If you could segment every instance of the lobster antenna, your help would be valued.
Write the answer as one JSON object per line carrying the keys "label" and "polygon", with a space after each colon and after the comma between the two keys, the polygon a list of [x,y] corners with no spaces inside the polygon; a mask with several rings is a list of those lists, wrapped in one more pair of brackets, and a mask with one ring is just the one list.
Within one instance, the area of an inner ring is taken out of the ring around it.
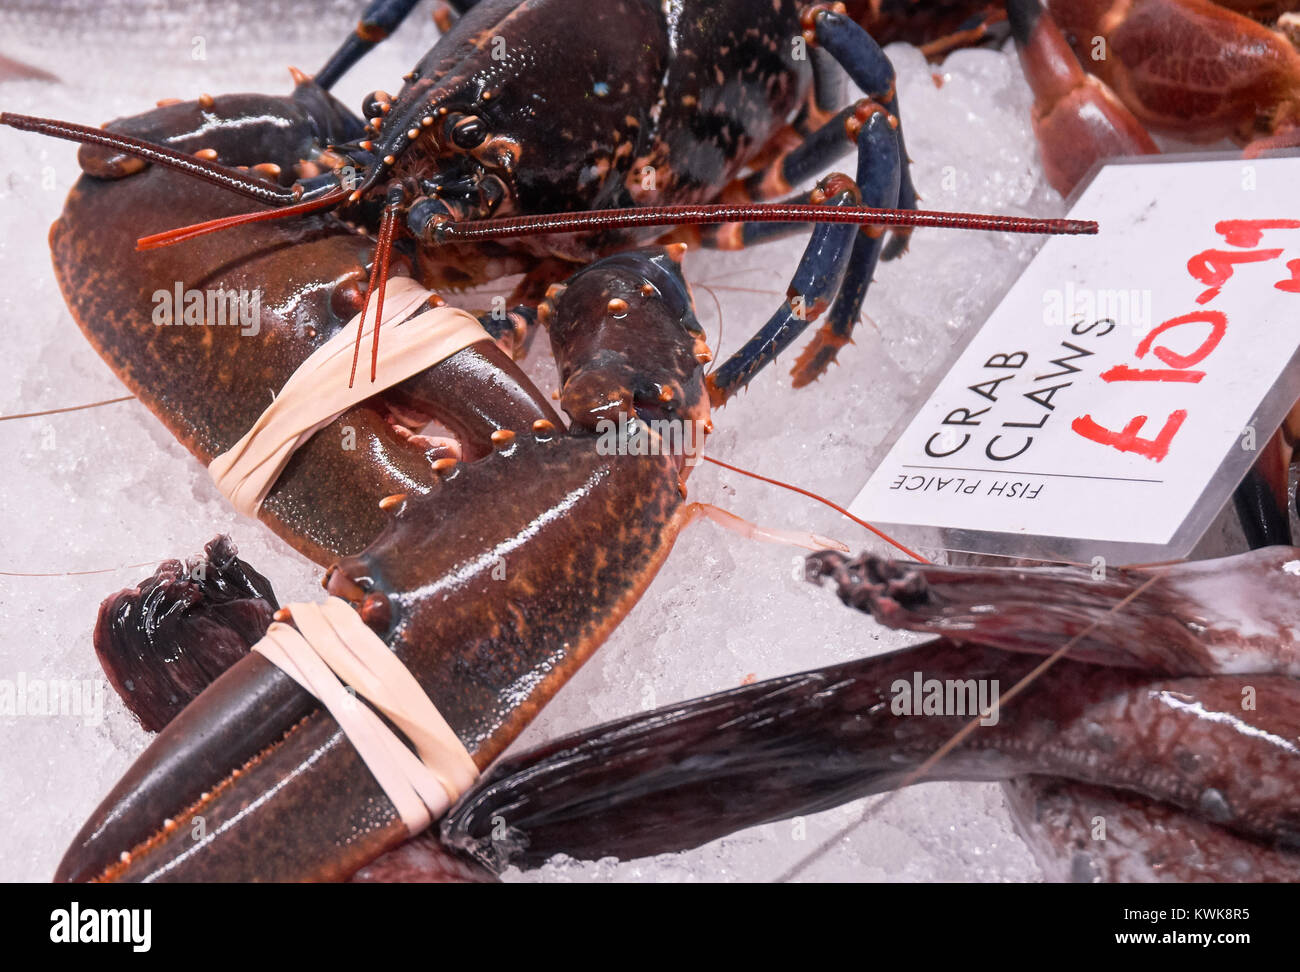
{"label": "lobster antenna", "polygon": [[794,492],[820,502],[834,510],[920,563],[931,564],[929,560],[900,543],[873,525],[849,512],[847,509],[816,493],[798,486],[732,465],[707,455],[701,454],[701,458],[729,470]]}
{"label": "lobster antenna", "polygon": [[370,377],[372,384],[376,378],[380,328],[391,253],[401,201],[401,194],[399,190],[391,194],[382,216],[364,304],[358,327],[348,387],[353,387],[355,378],[365,323],[372,296],[377,294],[373,333],[371,372]]}
{"label": "lobster antenna", "polygon": [[[780,203],[735,205],[702,204],[588,211],[442,223],[434,231],[435,242],[466,242],[503,237],[610,229],[747,222],[850,223],[867,226],[932,227],[1055,235],[1097,234],[1096,221],[1033,218],[948,212]],[[281,188],[225,166],[123,134],[64,121],[0,111],[0,124],[83,144],[101,145],[176,170],[273,206],[287,207],[300,202],[303,187]],[[227,217],[235,222],[215,220],[143,238],[148,249],[163,246],[253,220]],[[312,209],[343,201],[342,190],[331,192],[310,204]],[[267,214],[250,214],[262,219],[275,218]],[[308,209],[283,211],[285,216]]]}
{"label": "lobster antenna", "polygon": [[135,399],[135,395],[130,394],[114,398],[78,405],[54,408],[37,411],[7,415],[0,415],[0,422],[32,418],[83,410],[99,407]]}
{"label": "lobster antenna", "polygon": [[785,203],[695,204],[530,215],[487,220],[445,221],[434,227],[433,242],[471,242],[493,238],[614,229],[729,223],[830,223],[888,227],[928,227],[1055,235],[1093,235],[1099,231],[1096,221],[1054,218],[1044,219],[999,215],[920,210]]}
{"label": "lobster antenna", "polygon": [[[728,223],[831,223],[889,227],[929,227],[1047,235],[1094,235],[1100,229],[1095,221],[1055,218],[1043,219],[992,214],[781,203],[757,204],[701,204],[540,214],[485,220],[445,221],[434,227],[433,242],[439,244],[558,233]],[[308,211],[342,201],[346,193],[342,188],[316,201],[278,211],[220,218],[147,236],[137,241],[137,249],[145,250],[166,246],[243,223]]]}
{"label": "lobster antenna", "polygon": [[118,150],[148,162],[158,164],[187,174],[261,202],[277,206],[284,206],[298,201],[302,193],[301,186],[288,189],[275,186],[231,168],[130,136],[69,122],[11,113],[0,112],[0,124],[24,131],[29,131],[83,144],[97,145]]}
{"label": "lobster antenna", "polygon": [[137,239],[136,245],[137,252],[157,249],[239,225],[282,218],[307,213],[334,205],[343,201],[349,194],[347,190],[340,188],[317,199],[271,210],[233,215],[164,231]]}

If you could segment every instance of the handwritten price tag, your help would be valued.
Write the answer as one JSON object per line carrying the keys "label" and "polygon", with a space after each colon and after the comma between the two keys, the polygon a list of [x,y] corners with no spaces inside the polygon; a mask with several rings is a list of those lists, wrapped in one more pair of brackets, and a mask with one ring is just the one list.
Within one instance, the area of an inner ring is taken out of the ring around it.
{"label": "handwritten price tag", "polygon": [[915,543],[996,554],[1087,562],[1098,555],[1119,563],[1184,557],[1212,522],[1300,393],[1300,156],[1254,160],[1151,161],[1105,166],[1075,202],[1070,215],[1100,221],[1097,237],[1056,237],[1047,242],[899,436],[852,505],[853,512],[895,530]]}

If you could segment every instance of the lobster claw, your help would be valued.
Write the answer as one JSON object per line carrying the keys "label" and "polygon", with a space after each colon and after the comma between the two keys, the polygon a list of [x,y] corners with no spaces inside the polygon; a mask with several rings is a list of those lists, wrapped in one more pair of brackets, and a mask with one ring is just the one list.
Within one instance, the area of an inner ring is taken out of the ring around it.
{"label": "lobster claw", "polygon": [[575,425],[598,432],[601,421],[638,418],[690,427],[708,424],[710,404],[702,383],[698,381],[701,365],[710,358],[703,330],[696,319],[689,288],[680,270],[680,247],[655,247],[633,250],[597,262],[575,274],[563,287],[555,288],[539,309],[539,317],[547,323],[562,381],[561,404]]}
{"label": "lobster claw", "polygon": [[[369,251],[351,228],[328,212],[254,223],[166,248],[134,253],[136,239],[157,230],[244,212],[250,203],[219,188],[157,165],[124,179],[79,179],[50,235],[56,274],[65,298],[83,332],[128,387],[205,464],[238,442],[300,363],[361,311]],[[488,454],[495,430],[558,419],[545,397],[493,343],[485,339],[375,398],[350,408],[301,447],[263,504],[260,517],[293,547],[321,564],[362,548],[385,526],[378,499],[396,493],[430,489],[436,480],[427,452],[395,426],[393,411],[418,412],[448,427],[470,457]],[[252,155],[247,145],[276,146],[284,99],[223,95],[206,108],[198,103],[161,108],[129,123],[136,130],[152,130],[180,115],[221,117],[202,138],[228,165],[268,158],[261,147]],[[240,326],[220,326],[202,311],[214,295],[233,293],[245,297],[256,313]],[[287,127],[286,146],[268,150],[270,160],[289,166],[310,126],[302,121]],[[192,320],[180,314],[194,300],[201,312]],[[494,388],[491,397],[476,393],[487,384]],[[158,312],[165,304],[173,309],[170,318]],[[264,115],[244,117],[259,105]]]}
{"label": "lobster claw", "polygon": [[[543,396],[489,340],[466,348],[392,390],[405,410],[415,406],[441,421],[461,442],[467,462],[433,466],[423,448],[393,431],[383,394],[350,409],[303,444],[269,495],[259,516],[291,544],[323,563],[348,553],[330,574],[331,586],[350,596],[413,674],[481,767],[495,757],[616,626],[654,576],[690,514],[682,499],[681,454],[608,455],[580,427],[568,435]],[[306,357],[354,315],[364,253],[354,232],[329,214],[249,224],[218,235],[122,258],[161,212],[170,221],[210,219],[241,205],[218,189],[156,166],[113,180],[81,179],[50,234],[57,274],[79,325],[123,380],[204,463],[234,443],[258,417],[268,389],[280,386]],[[330,715],[256,651],[233,664],[172,720],[87,821],[59,865],[58,880],[286,880],[346,878],[408,838],[394,808]],[[635,362],[637,335],[662,326],[685,351],[671,357],[681,405],[692,416],[706,415],[696,325],[686,303],[646,299],[595,342],[580,324],[603,327],[579,288],[554,300],[557,354],[578,372],[605,375],[611,389],[624,381],[594,358]],[[155,325],[150,297],[159,290],[190,289],[256,290],[261,296],[257,328],[195,328]],[[652,259],[617,268],[637,294],[654,282],[677,286]],[[339,448],[348,427],[363,447]],[[381,510],[378,499],[400,493],[406,498]]]}
{"label": "lobster claw", "polygon": [[[286,185],[297,175],[311,177],[331,168],[328,146],[344,143],[362,136],[365,124],[311,79],[298,76],[292,95],[236,94],[215,98],[205,95],[196,101],[167,103],[150,112],[111,122],[105,129],[191,154],[216,153],[227,166],[275,166]],[[78,161],[84,173],[102,179],[117,179],[143,171],[147,163],[125,152],[86,143],[79,148]]]}

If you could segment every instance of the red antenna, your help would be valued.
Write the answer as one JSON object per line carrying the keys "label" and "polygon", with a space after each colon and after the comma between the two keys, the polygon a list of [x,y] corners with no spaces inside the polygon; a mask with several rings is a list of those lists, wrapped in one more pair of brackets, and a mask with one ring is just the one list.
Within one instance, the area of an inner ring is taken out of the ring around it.
{"label": "red antenna", "polygon": [[716,224],[734,222],[831,223],[886,227],[923,227],[1054,235],[1091,235],[1099,232],[1096,221],[1053,218],[1044,219],[986,214],[782,203],[754,203],[737,205],[703,204],[585,211],[570,213],[528,215],[499,219],[443,222],[435,229],[434,242],[471,242],[496,238],[611,229]]}

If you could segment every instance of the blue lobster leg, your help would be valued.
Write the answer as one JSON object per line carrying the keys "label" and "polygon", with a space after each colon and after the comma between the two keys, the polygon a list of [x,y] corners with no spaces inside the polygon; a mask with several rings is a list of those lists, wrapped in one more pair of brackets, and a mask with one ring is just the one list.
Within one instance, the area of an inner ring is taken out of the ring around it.
{"label": "blue lobster leg", "polygon": [[[798,358],[792,372],[794,387],[805,386],[820,377],[834,360],[840,348],[849,343],[877,265],[885,248],[885,235],[880,227],[866,227],[858,235],[838,294],[825,322]],[[900,205],[900,190],[905,171],[896,149],[883,140],[873,166],[862,164],[857,175],[864,205],[891,209]],[[872,119],[877,126],[888,123],[882,115]],[[871,136],[865,127],[860,138],[865,141]],[[864,153],[861,158],[863,164],[870,156]]]}
{"label": "blue lobster leg", "polygon": [[[747,200],[762,201],[773,199],[822,172],[853,150],[855,141],[846,133],[846,124],[859,113],[865,113],[872,103],[865,100],[841,110],[822,126],[807,136],[794,148],[777,158],[769,165],[738,181],[739,195]],[[805,202],[807,195],[786,202]],[[724,191],[723,198],[734,198],[729,192]],[[805,227],[795,223],[794,232]]]}
{"label": "blue lobster leg", "polygon": [[[858,227],[852,224],[817,224],[814,229],[789,287],[787,299],[757,334],[722,364],[709,378],[711,400],[716,406],[724,403],[741,387],[747,384],[759,370],[772,361],[800,335],[810,321],[821,315],[830,299],[837,291],[846,268]],[[814,196],[822,195],[826,205],[858,206],[861,198],[857,188],[845,175],[833,174],[821,182]]]}
{"label": "blue lobster leg", "polygon": [[[894,69],[884,52],[867,31],[845,15],[824,8],[817,11],[813,18],[816,42],[842,65],[853,81],[868,97],[884,106],[896,119],[900,117],[895,85]],[[918,197],[905,163],[902,170],[897,204],[899,208],[916,209]],[[893,259],[905,251],[910,234],[910,229],[895,230],[883,251],[882,259]],[[907,157],[901,126],[896,131],[898,154],[906,164]]]}
{"label": "blue lobster leg", "polygon": [[[883,106],[868,99],[863,99],[837,112],[829,121],[794,148],[776,159],[769,165],[733,183],[722,193],[722,198],[730,200],[769,201],[781,192],[788,192],[791,187],[805,182],[853,150],[857,139],[848,133],[858,130],[875,113],[886,110]],[[700,232],[700,242],[707,249],[739,249],[808,231],[808,223],[723,223],[705,228]],[[806,191],[780,200],[783,205],[809,203],[810,193]]]}
{"label": "blue lobster leg", "polygon": [[809,52],[813,73],[813,88],[810,99],[793,123],[797,131],[806,136],[821,126],[836,109],[844,103],[844,73],[834,59],[825,51],[814,47]]}
{"label": "blue lobster leg", "polygon": [[[834,349],[846,342],[855,322],[882,249],[883,233],[879,227],[817,225],[790,286],[790,296],[759,332],[709,376],[710,393],[715,405],[722,404],[792,343],[825,308],[826,300],[837,294],[829,322],[822,332],[843,335],[838,345],[820,338],[812,357],[823,361],[822,370],[834,356]],[[858,133],[858,181],[854,192],[839,191],[830,204],[893,207],[898,203],[902,169],[895,117],[881,109],[869,117]],[[796,369],[796,381],[809,369],[802,367],[809,355],[805,353]],[[841,176],[830,176],[822,186],[846,180]],[[822,347],[832,344],[828,358]]]}
{"label": "blue lobster leg", "polygon": [[[420,0],[372,0],[363,13],[354,30],[314,77],[317,84],[327,90],[375,46],[394,32]],[[452,4],[461,12],[470,4]]]}

